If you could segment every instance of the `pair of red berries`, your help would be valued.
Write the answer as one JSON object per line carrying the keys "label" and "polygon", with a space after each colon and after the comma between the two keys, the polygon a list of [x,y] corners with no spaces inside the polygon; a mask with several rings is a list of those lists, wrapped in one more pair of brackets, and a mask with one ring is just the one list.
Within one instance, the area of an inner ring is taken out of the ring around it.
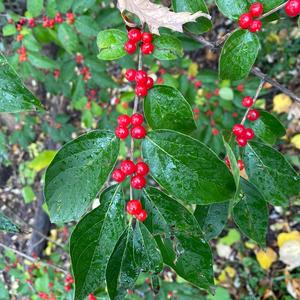
{"label": "pair of red berries", "polygon": [[131,137],[134,139],[143,139],[146,135],[146,130],[144,126],[142,126],[143,122],[144,122],[144,118],[141,114],[137,113],[135,113],[130,117],[127,115],[122,115],[118,117],[118,126],[115,131],[116,136],[121,139],[125,139],[128,137],[129,133],[128,127],[131,123],[132,126],[131,131]]}
{"label": "pair of red berries", "polygon": [[[244,164],[243,159],[242,161],[241,159],[237,161],[237,165],[238,165],[240,171],[242,171],[244,168],[245,167]],[[228,157],[226,157],[225,160],[225,162],[228,168],[231,169],[230,161]]]}
{"label": "pair of red berries", "polygon": [[134,81],[136,82],[136,86],[135,91],[136,95],[140,97],[144,97],[148,94],[148,90],[152,88],[154,84],[154,79],[146,74],[148,73],[142,70],[137,71],[133,69],[128,69],[125,74],[125,78],[129,81],[131,82]]}
{"label": "pair of red berries", "polygon": [[151,33],[145,32],[142,33],[139,29],[130,29],[128,33],[128,41],[125,43],[124,48],[127,53],[131,55],[132,54],[136,52],[137,48],[137,44],[142,41],[141,48],[141,52],[145,55],[149,55],[153,53],[155,48],[153,44],[152,43],[153,37]]}
{"label": "pair of red berries", "polygon": [[232,130],[233,133],[236,137],[236,141],[240,147],[244,147],[246,146],[248,141],[251,140],[255,137],[255,135],[254,131],[250,128],[246,128],[241,124],[235,124]]}
{"label": "pair of red berries", "polygon": [[253,20],[253,18],[255,18],[260,17],[262,14],[264,9],[263,4],[259,2],[256,2],[251,5],[248,13],[245,13],[241,15],[238,22],[240,27],[243,29],[247,29],[251,32],[253,33],[258,32],[262,29],[262,23],[259,19]]}
{"label": "pair of red berries", "polygon": [[300,15],[300,0],[290,0],[286,3],[285,7],[285,11],[287,15],[291,17],[295,17],[299,15]]}
{"label": "pair of red berries", "polygon": [[119,183],[123,182],[126,178],[126,176],[132,176],[131,181],[131,186],[135,189],[140,189],[144,188],[147,182],[146,181],[145,176],[149,173],[149,169],[148,165],[144,162],[139,162],[135,165],[134,162],[130,160],[124,160],[121,164],[119,169],[115,169],[112,174],[112,179]]}
{"label": "pair of red berries", "polygon": [[143,208],[141,202],[138,200],[129,200],[126,207],[128,213],[131,215],[134,215],[139,221],[144,222],[147,218],[148,214],[147,213]]}

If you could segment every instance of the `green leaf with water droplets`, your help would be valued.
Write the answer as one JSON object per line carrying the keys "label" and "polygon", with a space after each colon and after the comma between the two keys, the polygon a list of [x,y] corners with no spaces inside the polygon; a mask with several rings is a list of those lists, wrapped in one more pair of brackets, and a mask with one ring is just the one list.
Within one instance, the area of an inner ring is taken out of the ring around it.
{"label": "green leaf with water droplets", "polygon": [[106,131],[96,130],[83,135],[63,146],[52,161],[46,172],[45,179],[45,186],[44,191],[46,202],[48,206],[51,220],[53,223],[62,222],[68,222],[74,220],[78,220],[84,213],[96,196],[106,181],[116,162],[119,152],[119,141],[112,132]]}
{"label": "green leaf with water droplets", "polygon": [[105,286],[105,272],[108,261],[120,237],[125,229],[125,216],[124,211],[125,207],[125,203],[120,186],[116,185],[109,188],[102,193],[100,199],[100,206],[95,209],[88,214],[78,223],[71,236],[70,243],[70,252],[73,272],[75,279],[75,300],[86,299],[87,295],[94,292],[97,288]]}
{"label": "green leaf with water droplets", "polygon": [[15,113],[25,111],[42,110],[42,106],[38,99],[24,86],[19,77],[13,68],[8,62],[5,57],[1,52],[0,54],[0,113],[2,112]]}
{"label": "green leaf with water droplets", "polygon": [[14,224],[11,220],[1,213],[0,214],[0,231],[2,231],[12,233],[18,233],[20,231],[18,226]]}

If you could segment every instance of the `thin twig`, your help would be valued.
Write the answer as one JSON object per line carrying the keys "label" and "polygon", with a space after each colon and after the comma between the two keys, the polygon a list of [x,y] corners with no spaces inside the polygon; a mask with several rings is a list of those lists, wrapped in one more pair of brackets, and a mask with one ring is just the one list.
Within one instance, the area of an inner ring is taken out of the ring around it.
{"label": "thin twig", "polygon": [[264,14],[257,19],[262,19],[270,15],[271,15],[276,12],[285,7],[285,6],[288,2],[287,0],[286,2],[278,6]]}
{"label": "thin twig", "polygon": [[2,247],[4,249],[12,251],[16,254],[34,263],[39,263],[42,265],[56,269],[65,274],[66,274],[70,273],[66,270],[58,266],[44,262],[28,255],[15,249],[1,243],[0,242],[0,247]]}

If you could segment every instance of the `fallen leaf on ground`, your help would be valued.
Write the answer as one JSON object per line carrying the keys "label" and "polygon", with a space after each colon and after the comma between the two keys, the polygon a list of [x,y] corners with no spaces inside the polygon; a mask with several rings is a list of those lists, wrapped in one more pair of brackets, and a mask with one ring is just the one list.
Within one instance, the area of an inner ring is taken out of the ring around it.
{"label": "fallen leaf on ground", "polygon": [[284,113],[288,112],[290,107],[291,107],[292,103],[293,103],[290,97],[284,94],[277,94],[273,99],[273,111],[277,112],[278,113]]}
{"label": "fallen leaf on ground", "polygon": [[277,260],[277,256],[276,252],[272,249],[268,247],[266,250],[267,251],[261,250],[260,250],[256,253],[256,257],[258,262],[263,269],[266,270],[270,269],[271,265]]}

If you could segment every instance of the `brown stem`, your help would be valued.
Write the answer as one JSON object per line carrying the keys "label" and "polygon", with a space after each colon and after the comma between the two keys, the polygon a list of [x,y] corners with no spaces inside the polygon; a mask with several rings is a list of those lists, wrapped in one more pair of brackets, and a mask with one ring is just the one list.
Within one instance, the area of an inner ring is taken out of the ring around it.
{"label": "brown stem", "polygon": [[271,15],[276,12],[285,7],[285,6],[288,2],[287,0],[286,2],[278,6],[266,13],[259,17],[258,19],[262,19],[270,15]]}

